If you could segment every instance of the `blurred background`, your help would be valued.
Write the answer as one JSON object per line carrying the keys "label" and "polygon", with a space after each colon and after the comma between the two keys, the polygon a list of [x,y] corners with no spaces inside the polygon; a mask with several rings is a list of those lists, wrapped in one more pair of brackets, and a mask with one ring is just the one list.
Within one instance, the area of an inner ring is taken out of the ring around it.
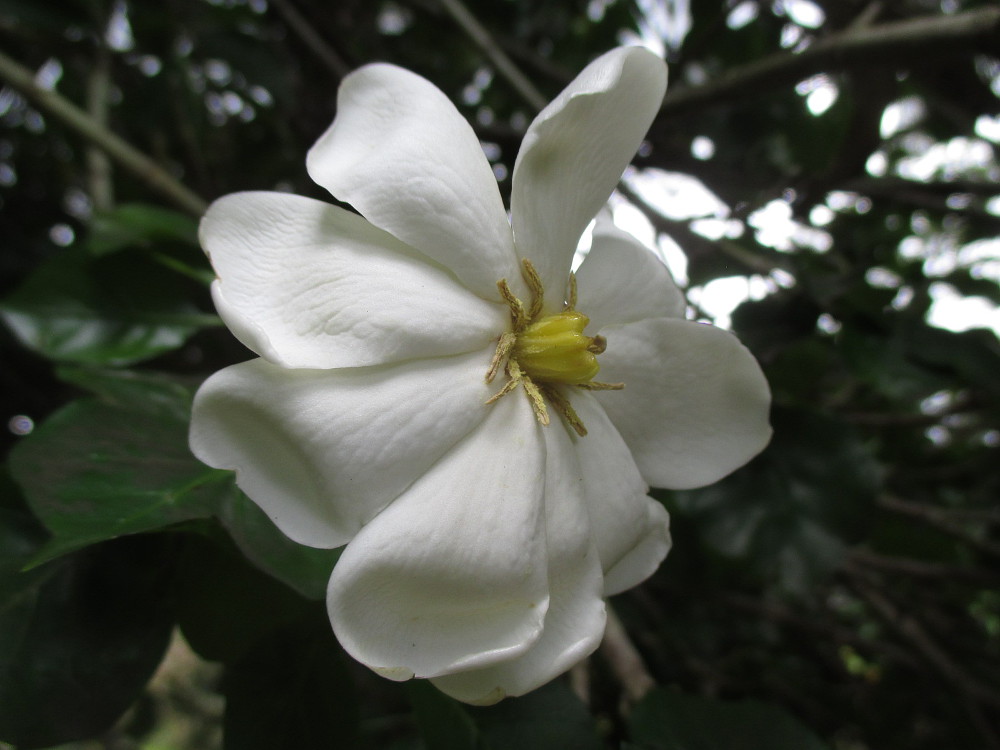
{"label": "blurred background", "polygon": [[[1000,748],[1000,167],[1000,3],[969,0],[439,0],[0,0],[0,523],[0,748],[615,748],[746,750],[922,750]],[[321,597],[337,553],[296,548],[220,473],[201,466],[186,450],[190,394],[209,373],[250,356],[219,323],[206,290],[212,274],[196,242],[197,220],[209,200],[240,189],[283,190],[330,200],[305,174],[305,152],[333,120],[337,85],[353,68],[378,59],[408,67],[439,85],[473,124],[505,196],[522,134],[537,110],[595,56],[618,44],[644,44],[669,60],[671,84],[660,115],[611,202],[615,219],[663,258],[688,296],[690,316],[732,329],[758,357],[773,388],[775,438],[763,455],[714,487],[656,494],[672,513],[675,548],[654,579],[612,600],[625,632],[569,676],[533,694],[486,710],[459,706],[427,686],[387,683],[350,662],[331,635]]]}

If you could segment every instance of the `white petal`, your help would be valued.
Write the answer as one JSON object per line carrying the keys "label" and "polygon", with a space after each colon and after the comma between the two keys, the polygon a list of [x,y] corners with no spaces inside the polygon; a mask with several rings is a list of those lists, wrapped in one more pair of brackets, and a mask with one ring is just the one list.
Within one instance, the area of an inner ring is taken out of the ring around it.
{"label": "white petal", "polygon": [[670,549],[669,519],[664,506],[647,496],[648,488],[628,448],[602,407],[591,393],[577,391],[572,394],[572,403],[589,433],[577,441],[577,450],[584,479],[583,486],[590,523],[605,575],[604,594],[611,595],[635,586],[655,571]]}
{"label": "white petal", "polygon": [[442,691],[462,701],[480,705],[495,703],[506,696],[522,695],[542,685],[573,666],[595,650],[603,637],[606,615],[602,594],[603,583],[598,556],[592,541],[590,522],[583,499],[584,481],[571,437],[561,423],[554,422],[544,432],[546,446],[545,505],[545,535],[550,601],[541,638],[528,650],[516,657],[488,667],[436,678],[433,682]]}
{"label": "white petal", "polygon": [[527,131],[513,171],[511,205],[515,241],[519,254],[535,264],[553,307],[558,307],[565,289],[573,255],[582,232],[608,198],[635,153],[660,106],[666,86],[666,66],[660,58],[642,47],[617,48],[594,61],[536,118]]}
{"label": "white petal", "polygon": [[685,489],[710,484],[742,465],[763,449],[772,435],[768,420],[771,392],[755,359],[732,334],[709,325],[676,319],[653,319],[604,330],[609,347],[601,357],[601,381],[626,383],[623,391],[598,392],[598,399],[628,445],[644,478],[652,485],[675,489]]}
{"label": "white petal", "polygon": [[370,519],[487,417],[489,389],[483,381],[490,355],[489,351],[385,367],[338,370],[288,370],[259,359],[223,369],[204,382],[194,401],[190,440],[193,453],[212,467],[237,470],[237,484],[264,510],[287,536],[302,544],[329,549],[346,543]]}
{"label": "white petal", "polygon": [[594,230],[592,248],[577,272],[578,294],[577,308],[590,318],[589,331],[597,332],[606,325],[622,324],[650,318],[663,317],[684,318],[686,302],[665,264],[632,235],[620,229],[602,212],[599,216]]}
{"label": "white petal", "polygon": [[499,299],[495,282],[504,277],[519,277],[510,228],[495,177],[472,128],[440,90],[420,76],[389,64],[374,64],[363,67],[343,80],[339,93],[336,120],[308,153],[307,168],[312,179],[374,223],[453,271],[470,290],[489,299]]}
{"label": "white petal", "polygon": [[503,661],[525,652],[539,638],[548,603],[545,557],[543,505],[545,449],[538,424],[527,401],[521,394],[510,394],[491,406],[485,421],[364,528],[348,546],[335,567],[328,591],[328,608],[335,633],[345,650],[362,663],[393,679],[435,676]]}
{"label": "white petal", "polygon": [[502,305],[488,303],[463,288],[453,277],[389,235],[343,209],[311,199],[279,193],[237,193],[214,202],[201,223],[200,238],[219,277],[212,289],[218,312],[243,343],[272,362],[291,367],[356,367],[484,349],[508,325],[509,311]]}

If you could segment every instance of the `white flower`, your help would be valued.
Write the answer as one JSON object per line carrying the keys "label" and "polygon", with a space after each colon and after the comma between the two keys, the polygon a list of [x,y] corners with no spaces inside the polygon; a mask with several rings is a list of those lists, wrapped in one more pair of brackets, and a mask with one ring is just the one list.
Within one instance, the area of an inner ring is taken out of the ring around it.
{"label": "white flower", "polygon": [[514,167],[510,221],[476,135],[444,94],[424,79],[389,64],[368,65],[343,80],[335,122],[307,155],[309,176],[362,215],[314,200],[279,193],[240,193],[217,200],[202,221],[200,237],[218,275],[212,295],[229,328],[261,358],[225,369],[206,380],[195,400],[191,437],[193,452],[211,466],[236,470],[237,482],[292,540],[319,548],[346,545],[327,589],[329,614],[339,642],[357,659],[390,679],[431,678],[441,690],[465,702],[488,703],[535,689],[594,651],[606,625],[604,597],[636,585],[654,571],[670,548],[667,513],[647,495],[648,485],[685,489],[713,482],[749,460],[769,441],[767,385],[753,357],[727,332],[683,319],[684,299],[657,258],[604,217],[598,221],[590,254],[577,273],[575,305],[569,268],[580,235],[606,201],[657,112],[667,81],[663,60],[638,47],[611,51],[590,65],[531,123]]}

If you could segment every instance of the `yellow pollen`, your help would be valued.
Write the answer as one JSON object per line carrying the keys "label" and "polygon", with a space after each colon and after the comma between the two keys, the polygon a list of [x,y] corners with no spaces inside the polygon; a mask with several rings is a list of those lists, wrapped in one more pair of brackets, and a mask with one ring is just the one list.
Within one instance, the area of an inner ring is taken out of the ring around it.
{"label": "yellow pollen", "polygon": [[537,418],[542,425],[549,425],[548,406],[552,407],[562,416],[565,423],[582,436],[588,432],[561,388],[567,385],[589,390],[618,390],[625,386],[620,383],[603,383],[592,380],[599,370],[597,356],[606,350],[606,340],[600,336],[586,336],[583,332],[589,321],[587,316],[575,310],[576,298],[576,280],[571,273],[566,301],[561,312],[542,316],[544,293],[540,278],[530,261],[524,259],[522,271],[524,279],[532,295],[529,307],[514,295],[505,279],[500,280],[497,285],[502,297],[510,309],[512,330],[502,334],[486,375],[486,382],[491,383],[502,367],[509,380],[486,403],[493,403],[522,385]]}
{"label": "yellow pollen", "polygon": [[576,311],[565,311],[536,320],[518,334],[511,354],[518,362],[523,372],[537,382],[548,382],[578,384],[591,381],[599,370],[595,349],[601,350],[592,337],[585,336],[583,331],[589,320],[586,315]]}

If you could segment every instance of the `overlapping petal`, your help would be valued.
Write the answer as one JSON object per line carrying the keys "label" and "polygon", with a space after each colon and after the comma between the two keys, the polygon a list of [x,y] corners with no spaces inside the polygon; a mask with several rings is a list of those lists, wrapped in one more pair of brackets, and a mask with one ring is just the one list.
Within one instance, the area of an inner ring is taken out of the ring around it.
{"label": "overlapping petal", "polygon": [[604,326],[629,323],[649,318],[666,317],[683,318],[686,306],[684,295],[678,288],[665,264],[632,235],[616,227],[610,217],[601,212],[595,225],[591,250],[576,273],[578,288],[578,309],[584,311],[590,320],[588,332],[599,332]]}
{"label": "overlapping petal", "polygon": [[628,446],[644,478],[652,485],[676,489],[697,487],[714,482],[748,461],[766,445],[772,433],[768,421],[770,401],[769,387],[755,359],[732,334],[715,327],[689,321],[662,318],[637,322],[606,331],[608,347],[601,359],[601,379],[612,382],[625,382],[625,390],[600,393],[598,398]]}
{"label": "overlapping petal", "polygon": [[462,287],[447,271],[433,265],[405,245],[358,216],[320,201],[279,193],[237,193],[217,200],[201,222],[200,238],[218,276],[212,290],[217,309],[232,331],[250,348],[271,361],[289,367],[324,368],[384,364],[413,358],[448,355],[485,348],[510,315],[503,305],[486,302]]}
{"label": "overlapping petal", "polygon": [[212,467],[236,470],[238,484],[292,540],[312,546],[330,548],[347,543],[359,529],[485,419],[490,407],[483,405],[490,392],[482,378],[490,353],[482,352],[379,368],[335,370],[288,370],[259,359],[226,368],[209,378],[199,390],[194,405],[190,443],[195,454]]}
{"label": "overlapping petal", "polygon": [[389,678],[432,677],[506,661],[527,651],[540,637],[549,603],[543,501],[546,452],[541,430],[526,399],[505,397],[492,406],[483,422],[388,507],[362,529],[346,549],[335,568],[328,591],[328,606],[335,633],[349,654]]}
{"label": "overlapping petal", "polygon": [[508,220],[493,172],[470,125],[437,87],[416,74],[389,64],[372,64],[362,68],[345,78],[339,89],[337,119],[307,154],[309,176],[339,199],[348,202],[373,223],[450,269],[469,289],[488,299],[498,299],[496,282],[505,276],[520,283]]}
{"label": "overlapping petal", "polygon": [[[590,520],[590,526],[604,572],[604,593],[611,595],[635,586],[653,573],[669,551],[671,544],[668,515],[661,504],[647,496],[648,488],[626,444],[592,393],[576,392],[572,396],[572,404],[588,430],[588,436],[576,441],[575,450],[579,460],[583,498]],[[625,392],[612,392],[607,395],[612,398]]]}
{"label": "overlapping petal", "polygon": [[603,637],[606,614],[603,598],[603,580],[598,555],[593,543],[591,521],[584,502],[585,480],[569,434],[561,423],[543,431],[546,447],[544,486],[545,523],[544,536],[550,600],[541,637],[526,651],[517,657],[488,667],[437,677],[433,683],[442,691],[464,702],[481,705],[494,703],[506,696],[521,695],[538,687],[570,668],[595,650]]}
{"label": "overlapping petal", "polygon": [[557,306],[565,289],[571,262],[581,234],[610,195],[641,142],[659,108],[666,86],[666,67],[661,59],[642,47],[627,47],[613,50],[594,61],[536,117],[526,133],[513,170],[511,208],[514,235],[520,257],[529,258],[537,268],[552,305]]}
{"label": "overlapping petal", "polygon": [[683,320],[685,302],[663,263],[604,214],[598,219],[591,252],[579,270],[577,307],[607,339],[599,380],[626,383],[624,391],[586,392],[544,380],[542,390],[563,389],[590,433],[578,438],[557,415],[543,428],[522,387],[487,405],[505,376],[488,386],[484,376],[513,315],[496,288],[505,277],[518,298],[530,303],[518,258],[531,259],[544,285],[547,314],[560,308],[579,235],[606,201],[660,106],[667,79],[664,61],[642,48],[623,48],[594,61],[530,126],[513,171],[511,228],[491,170],[472,129],[443,93],[421,77],[390,65],[368,65],[345,79],[338,97],[338,118],[308,154],[311,177],[365,217],[314,200],[275,193],[242,193],[216,201],[201,224],[201,238],[219,277],[212,289],[219,312],[236,335],[263,358],[222,370],[204,383],[194,402],[191,449],[212,467],[236,469],[238,483],[291,539],[319,548],[347,544],[329,583],[327,605],[334,631],[347,653],[390,679],[429,678],[443,691],[465,702],[485,704],[533,690],[593,652],[604,633],[605,597],[638,584],[653,572],[670,548],[669,520],[663,506],[648,496],[648,484],[684,489],[715,481],[756,455],[770,437],[768,387],[754,359],[728,332]]}

